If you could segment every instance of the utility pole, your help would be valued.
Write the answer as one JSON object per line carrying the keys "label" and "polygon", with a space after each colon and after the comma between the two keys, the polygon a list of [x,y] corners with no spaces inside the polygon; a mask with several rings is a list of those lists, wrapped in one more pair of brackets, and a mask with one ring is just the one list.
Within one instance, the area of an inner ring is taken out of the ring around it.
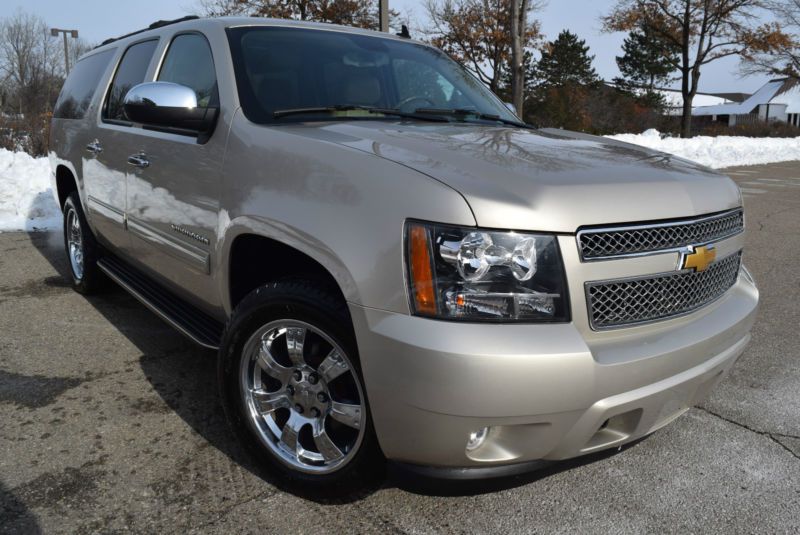
{"label": "utility pole", "polygon": [[78,30],[69,30],[53,28],[51,30],[51,36],[56,37],[60,34],[63,34],[64,51],[65,59],[65,67],[66,73],[68,76],[70,69],[68,47],[68,33],[74,39],[78,39]]}
{"label": "utility pole", "polygon": [[380,28],[379,28],[381,32],[389,32],[388,13],[388,0],[379,0],[380,22]]}

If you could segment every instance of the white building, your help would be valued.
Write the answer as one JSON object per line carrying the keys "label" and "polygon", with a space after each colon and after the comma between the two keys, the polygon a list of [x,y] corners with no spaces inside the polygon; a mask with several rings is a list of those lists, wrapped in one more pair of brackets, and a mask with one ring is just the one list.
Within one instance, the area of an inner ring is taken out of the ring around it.
{"label": "white building", "polygon": [[703,106],[693,109],[692,115],[698,117],[707,117],[714,121],[726,123],[730,126],[760,122],[779,121],[788,123],[800,127],[800,80],[784,78],[769,81],[753,95],[740,103],[731,103]]}
{"label": "white building", "polygon": [[[664,97],[668,115],[680,116],[683,112],[683,97],[680,90],[666,89],[659,89],[656,91]],[[728,104],[734,104],[738,103],[727,95],[722,95],[702,93],[697,93],[693,99],[692,104],[693,111],[699,107],[705,107]]]}

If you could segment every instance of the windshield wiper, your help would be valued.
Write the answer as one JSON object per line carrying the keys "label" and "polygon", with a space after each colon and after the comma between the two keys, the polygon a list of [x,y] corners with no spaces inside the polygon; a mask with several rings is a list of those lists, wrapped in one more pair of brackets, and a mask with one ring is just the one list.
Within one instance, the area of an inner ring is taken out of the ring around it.
{"label": "windshield wiper", "polygon": [[427,114],[422,114],[414,112],[404,112],[398,109],[390,108],[385,108],[351,105],[334,105],[336,106],[318,107],[298,108],[277,110],[273,112],[273,118],[279,118],[293,115],[314,114],[332,114],[337,112],[356,111],[361,111],[377,115],[389,115],[420,120],[438,122],[447,122],[447,119]]}
{"label": "windshield wiper", "polygon": [[419,108],[414,111],[415,114],[426,115],[451,116],[460,117],[474,117],[478,119],[497,122],[521,128],[533,129],[536,128],[523,122],[506,119],[494,114],[487,114],[474,109],[460,108],[451,109],[441,108]]}

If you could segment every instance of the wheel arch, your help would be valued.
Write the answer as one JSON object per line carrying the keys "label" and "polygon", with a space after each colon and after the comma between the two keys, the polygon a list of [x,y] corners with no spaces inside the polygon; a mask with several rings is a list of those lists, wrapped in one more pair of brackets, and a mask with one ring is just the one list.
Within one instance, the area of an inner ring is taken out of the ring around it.
{"label": "wheel arch", "polygon": [[256,288],[273,281],[290,278],[303,278],[319,283],[344,302],[356,300],[355,286],[348,272],[333,251],[321,244],[308,240],[301,241],[286,234],[267,232],[262,229],[254,229],[252,223],[245,226],[240,222],[229,230],[221,248],[220,283],[224,306],[228,315],[246,295]]}
{"label": "wheel arch", "polygon": [[55,175],[55,181],[57,200],[62,211],[67,198],[72,192],[79,192],[78,183],[75,175],[73,171],[65,165],[61,164],[56,166]]}

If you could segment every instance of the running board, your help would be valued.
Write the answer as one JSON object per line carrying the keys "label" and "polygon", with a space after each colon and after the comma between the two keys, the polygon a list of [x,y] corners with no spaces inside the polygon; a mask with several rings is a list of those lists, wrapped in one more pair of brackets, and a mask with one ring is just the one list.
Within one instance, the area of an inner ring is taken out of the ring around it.
{"label": "running board", "polygon": [[193,341],[203,347],[216,350],[219,348],[224,327],[222,323],[189,304],[162,287],[134,268],[114,256],[107,256],[98,260],[98,267],[114,281],[166,322]]}

